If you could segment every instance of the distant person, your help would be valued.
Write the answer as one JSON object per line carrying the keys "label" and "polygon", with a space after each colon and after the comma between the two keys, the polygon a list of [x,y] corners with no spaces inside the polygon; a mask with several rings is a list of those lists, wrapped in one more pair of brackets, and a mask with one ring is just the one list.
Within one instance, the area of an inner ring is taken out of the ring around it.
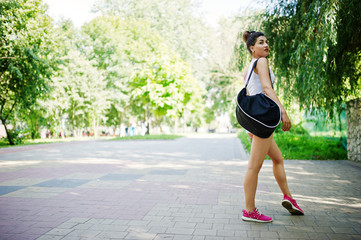
{"label": "distant person", "polygon": [[130,128],[129,126],[130,130],[130,136],[134,136],[135,134],[135,124],[134,123],[130,124]]}
{"label": "distant person", "polygon": [[[250,157],[247,170],[244,181],[245,203],[245,207],[242,218],[244,221],[265,222],[271,222],[272,218],[264,215],[259,212],[255,205],[255,197],[258,180],[258,175],[267,154],[272,160],[273,164],[273,172],[276,180],[284,196],[282,202],[282,206],[286,208],[292,215],[303,215],[304,213],[293,198],[288,187],[282,154],[275,141],[272,135],[266,139],[258,137],[247,131],[252,141]],[[258,61],[249,81],[247,88],[248,95],[254,95],[262,92],[273,100],[279,105],[281,110],[282,128],[283,131],[289,131],[291,127],[291,122],[284,107],[281,103],[272,87],[276,77],[270,69],[266,58],[269,53],[269,47],[267,39],[262,32],[246,31],[243,34],[243,39],[247,46],[248,51],[252,54],[252,59],[245,77],[247,79],[256,60]]]}
{"label": "distant person", "polygon": [[150,127],[149,122],[146,122],[146,133],[144,134],[149,135],[150,133]]}

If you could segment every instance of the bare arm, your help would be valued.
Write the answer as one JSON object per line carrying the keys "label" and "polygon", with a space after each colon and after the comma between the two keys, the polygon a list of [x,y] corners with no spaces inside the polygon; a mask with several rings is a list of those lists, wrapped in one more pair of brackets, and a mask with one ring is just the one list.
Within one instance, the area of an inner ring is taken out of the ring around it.
{"label": "bare arm", "polygon": [[268,62],[266,58],[260,58],[257,63],[256,67],[254,71],[259,75],[263,89],[264,93],[273,100],[280,106],[283,125],[282,128],[283,131],[288,131],[291,127],[291,123],[289,118],[285,109],[281,103],[272,87],[271,81],[270,79]]}

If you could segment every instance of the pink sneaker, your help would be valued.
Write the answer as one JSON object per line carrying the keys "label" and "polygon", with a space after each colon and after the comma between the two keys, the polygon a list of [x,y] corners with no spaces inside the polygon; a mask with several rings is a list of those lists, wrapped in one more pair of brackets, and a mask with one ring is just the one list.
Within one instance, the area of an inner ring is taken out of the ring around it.
{"label": "pink sneaker", "polygon": [[295,200],[290,197],[286,195],[284,195],[284,198],[282,202],[282,206],[288,210],[292,215],[304,215],[304,213],[302,209],[297,205],[296,200]]}
{"label": "pink sneaker", "polygon": [[265,223],[268,222],[272,222],[272,218],[259,213],[258,209],[256,207],[252,212],[248,212],[245,210],[243,210],[243,213],[242,220],[246,221],[261,222]]}

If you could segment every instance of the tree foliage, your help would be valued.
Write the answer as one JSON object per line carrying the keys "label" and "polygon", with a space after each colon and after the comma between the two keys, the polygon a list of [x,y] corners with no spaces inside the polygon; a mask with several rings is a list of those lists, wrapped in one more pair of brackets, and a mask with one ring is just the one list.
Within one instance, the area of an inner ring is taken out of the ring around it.
{"label": "tree foliage", "polygon": [[161,36],[166,45],[172,50],[178,53],[183,60],[191,64],[194,76],[201,81],[205,81],[209,75],[209,69],[212,64],[211,54],[214,49],[211,44],[212,34],[215,34],[205,22],[204,17],[199,10],[200,2],[189,0],[166,1],[162,0],[138,0],[134,1],[128,0],[99,0],[93,8],[94,12],[100,13],[104,15],[120,16],[124,19],[132,19],[143,20],[149,23],[151,29]]}
{"label": "tree foliage", "polygon": [[163,39],[151,26],[146,20],[137,20],[132,18],[126,19],[116,16],[103,16],[92,21],[83,28],[84,32],[88,37],[84,44],[84,49],[90,48],[89,58],[95,60],[99,69],[107,70],[107,85],[109,90],[112,94],[110,99],[112,106],[111,111],[113,116],[120,115],[126,111],[128,112],[128,118],[133,115],[135,119],[149,121],[150,113],[155,119],[155,125],[160,126],[164,117],[175,118],[180,116],[186,108],[191,96],[196,97],[202,92],[192,74],[191,68],[181,58],[174,50],[170,49],[167,44]]}
{"label": "tree foliage", "polygon": [[[52,41],[52,27],[50,19],[45,12],[46,10],[39,0],[17,0],[6,0],[0,2],[0,37],[0,118],[8,133],[7,122],[14,115],[14,110],[29,109],[36,102],[38,98],[46,95],[51,74],[55,65]],[[15,144],[11,138],[11,134],[7,134],[10,144]]]}
{"label": "tree foliage", "polygon": [[[1,12],[1,44],[0,48],[1,86],[1,120],[5,126],[17,124],[28,131],[33,138],[39,137],[40,128],[44,127],[54,133],[62,132],[63,137],[66,130],[78,136],[83,131],[92,131],[96,133],[98,126],[118,126],[141,120],[153,121],[154,125],[160,126],[164,123],[169,125],[180,124],[201,125],[204,106],[204,89],[198,79],[205,79],[205,68],[195,68],[196,64],[203,66],[202,61],[206,61],[205,40],[207,28],[202,19],[195,13],[196,5],[190,0],[178,1],[174,4],[158,0],[133,2],[127,0],[117,1],[99,1],[95,7],[102,15],[83,26],[81,30],[75,29],[70,21],[66,20],[55,26],[51,25],[51,20],[46,14],[46,8],[40,0],[9,0],[0,2]],[[8,131],[8,136],[10,144],[17,133],[12,134]]]}
{"label": "tree foliage", "polygon": [[307,1],[293,0],[277,0],[268,10],[263,28],[270,41],[271,55],[276,73],[283,78],[279,82],[281,87],[288,98],[294,98],[299,102],[301,107],[307,109],[323,108],[332,113],[335,107],[340,108],[342,102],[346,101],[350,96],[356,96],[360,83],[361,73],[360,69],[361,57],[360,45],[361,41],[360,19],[361,4],[354,0]]}
{"label": "tree foliage", "polygon": [[360,95],[361,56],[360,49],[360,4],[353,0],[310,1],[276,0],[266,13],[246,11],[237,16],[221,19],[219,29],[211,29],[205,22],[197,1],[187,0],[174,1],[152,0],[99,0],[92,9],[100,15],[77,30],[67,19],[54,27],[41,0],[6,0],[0,2],[0,84],[0,118],[5,126],[17,124],[27,128],[33,138],[38,136],[42,126],[54,132],[71,131],[78,136],[83,130],[93,130],[96,134],[99,125],[116,128],[138,121],[152,121],[153,126],[201,126],[205,120],[208,124],[218,115],[228,112],[234,116],[234,99],[243,82],[243,72],[251,59],[239,34],[248,29],[264,30],[269,38],[271,46],[271,63],[280,80],[279,87],[286,98],[295,99],[307,108],[322,107],[330,110],[338,103]]}

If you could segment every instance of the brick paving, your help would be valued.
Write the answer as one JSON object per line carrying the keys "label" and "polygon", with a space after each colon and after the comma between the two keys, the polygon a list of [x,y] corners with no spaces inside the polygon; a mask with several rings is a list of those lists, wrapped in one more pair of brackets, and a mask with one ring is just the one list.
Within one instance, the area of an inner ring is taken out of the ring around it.
{"label": "brick paving", "polygon": [[223,135],[212,134],[187,136],[176,140],[160,141],[93,141],[0,149],[0,240],[57,239],[79,240],[83,239],[172,240],[294,239],[361,239],[361,164],[345,161],[284,161],[291,191],[306,214],[305,216],[291,216],[281,205],[282,195],[273,177],[271,160],[266,160],[260,174],[256,206],[265,214],[274,218],[274,222],[266,224],[243,222],[241,218],[241,212],[244,205],[243,186],[243,178],[246,170],[248,157],[235,135]]}

